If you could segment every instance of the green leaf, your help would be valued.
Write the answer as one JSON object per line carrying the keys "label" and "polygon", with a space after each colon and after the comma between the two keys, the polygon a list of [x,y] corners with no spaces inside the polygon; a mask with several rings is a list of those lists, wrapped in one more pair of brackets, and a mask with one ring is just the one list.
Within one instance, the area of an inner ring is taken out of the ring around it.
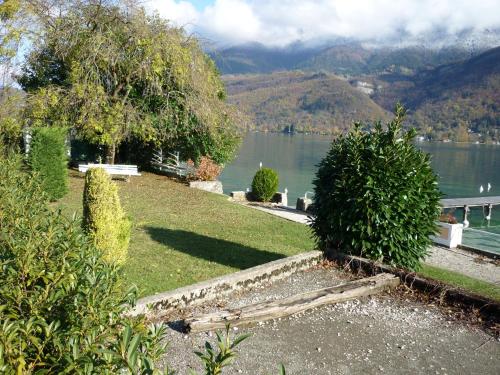
{"label": "green leaf", "polygon": [[141,337],[143,337],[139,334],[135,334],[131,341],[130,342],[127,352],[127,361],[130,363],[135,365],[137,360],[137,351],[138,347],[141,342]]}
{"label": "green leaf", "polygon": [[252,336],[250,335],[252,334],[243,334],[234,339],[233,343],[231,345],[231,349],[237,346],[238,344],[247,339]]}

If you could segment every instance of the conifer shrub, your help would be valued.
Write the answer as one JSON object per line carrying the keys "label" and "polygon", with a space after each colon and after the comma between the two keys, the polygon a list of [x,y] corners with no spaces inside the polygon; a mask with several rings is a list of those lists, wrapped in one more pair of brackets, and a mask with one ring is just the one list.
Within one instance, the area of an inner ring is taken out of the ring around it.
{"label": "conifer shrub", "polygon": [[327,156],[320,162],[314,183],[314,193],[315,199],[311,226],[320,248],[326,250],[347,253],[366,257],[413,270],[418,268],[421,260],[426,256],[428,247],[431,243],[429,236],[437,232],[436,224],[440,211],[439,203],[441,196],[437,186],[437,178],[431,167],[429,155],[417,149],[412,142],[415,135],[413,130],[405,132],[402,128],[405,112],[404,107],[397,105],[395,118],[388,124],[385,130],[379,122],[371,132],[361,131],[361,124],[357,124],[352,131],[335,139]]}
{"label": "conifer shrub", "polygon": [[279,178],[277,172],[270,168],[260,168],[256,173],[253,179],[252,184],[252,194],[256,200],[266,202],[270,201],[276,193],[278,189],[279,183]]}
{"label": "conifer shrub", "polygon": [[120,287],[118,267],[103,260],[102,254],[82,232],[78,219],[69,219],[59,211],[48,206],[48,196],[39,184],[39,180],[22,171],[20,161],[2,158],[0,162],[0,318],[0,374],[60,374],[65,373],[98,374],[160,374],[154,364],[165,352],[164,340],[166,329],[163,325],[147,325],[143,319],[127,318],[124,313],[136,301],[136,290],[132,288],[125,292]]}
{"label": "conifer shrub", "polygon": [[43,190],[47,193],[50,200],[56,200],[62,197],[68,192],[67,150],[66,143],[67,129],[58,127],[41,127],[32,129],[32,137],[30,145],[30,150],[28,158],[28,163],[33,171],[39,176]]}
{"label": "conifer shrub", "polygon": [[85,232],[91,239],[96,247],[103,252],[103,256],[106,261],[110,263],[122,264],[126,262],[128,248],[130,237],[131,224],[129,219],[125,215],[120,203],[117,187],[108,174],[103,168],[91,168],[86,172],[83,199],[83,216],[82,225]]}

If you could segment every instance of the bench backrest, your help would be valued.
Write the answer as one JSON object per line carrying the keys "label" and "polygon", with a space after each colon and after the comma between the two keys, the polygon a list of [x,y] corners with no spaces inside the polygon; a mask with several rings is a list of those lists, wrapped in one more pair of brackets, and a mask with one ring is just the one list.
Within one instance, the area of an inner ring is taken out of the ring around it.
{"label": "bench backrest", "polygon": [[105,169],[108,173],[113,174],[138,174],[138,169],[136,165],[122,165],[102,164],[79,164],[79,172],[86,172],[90,168],[101,168]]}

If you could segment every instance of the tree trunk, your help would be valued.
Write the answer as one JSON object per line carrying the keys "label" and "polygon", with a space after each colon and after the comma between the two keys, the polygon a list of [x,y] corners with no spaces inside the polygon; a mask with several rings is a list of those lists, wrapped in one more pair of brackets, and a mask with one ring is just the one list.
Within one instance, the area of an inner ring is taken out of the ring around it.
{"label": "tree trunk", "polygon": [[317,307],[334,303],[343,302],[355,298],[376,294],[399,285],[400,280],[397,276],[387,273],[382,273],[375,276],[347,282],[343,284],[304,293],[278,300],[250,305],[235,309],[215,312],[202,315],[189,317],[184,320],[184,326],[190,332],[201,332],[214,330],[224,328],[229,322],[232,327],[243,326],[247,326],[255,323],[288,316]]}
{"label": "tree trunk", "polygon": [[116,151],[116,146],[114,142],[113,144],[107,147],[106,156],[106,164],[114,164]]}

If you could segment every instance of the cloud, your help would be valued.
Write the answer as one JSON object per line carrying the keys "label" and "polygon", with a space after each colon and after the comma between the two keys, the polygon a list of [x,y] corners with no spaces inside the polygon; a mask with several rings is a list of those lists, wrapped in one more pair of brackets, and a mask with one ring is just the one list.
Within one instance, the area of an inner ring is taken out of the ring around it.
{"label": "cloud", "polygon": [[264,27],[259,20],[259,16],[248,2],[241,0],[217,0],[214,5],[205,8],[197,26],[204,32],[221,40],[228,42],[238,43],[258,40]]}
{"label": "cloud", "polygon": [[152,6],[157,9],[161,15],[181,25],[190,24],[189,29],[218,42],[229,43],[240,43],[256,41],[271,46],[282,46],[298,41],[306,42],[336,38],[347,38],[362,41],[376,41],[399,38],[402,34],[408,39],[417,38],[439,31],[440,35],[456,35],[463,31],[483,31],[487,29],[500,29],[500,7],[499,0],[333,0],[218,0],[199,11],[189,1],[159,0],[151,0]]}
{"label": "cloud", "polygon": [[194,28],[197,23],[198,25],[200,14],[190,1],[160,0],[147,0],[142,3],[148,11],[156,11],[162,17],[172,22],[177,26],[181,26],[190,29]]}

